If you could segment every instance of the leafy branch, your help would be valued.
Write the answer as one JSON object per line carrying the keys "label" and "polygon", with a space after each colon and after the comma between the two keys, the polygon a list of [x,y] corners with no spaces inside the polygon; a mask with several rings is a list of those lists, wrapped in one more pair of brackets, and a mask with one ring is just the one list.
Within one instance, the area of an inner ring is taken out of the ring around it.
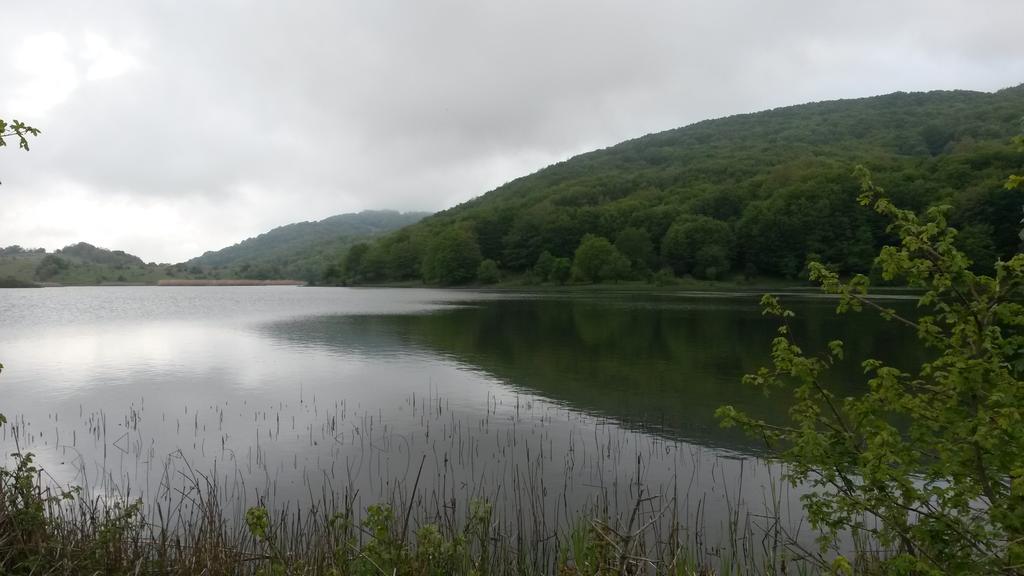
{"label": "leafy branch", "polygon": [[1024,309],[1024,253],[995,263],[993,276],[975,274],[971,261],[953,244],[958,232],[947,224],[948,207],[934,207],[919,215],[896,206],[863,168],[856,169],[861,181],[860,203],[887,218],[899,242],[883,248],[876,260],[885,281],[897,280],[922,291],[913,316],[882,305],[868,295],[870,280],[861,274],[844,281],[824,264],[810,264],[810,276],[827,293],[838,296],[837,314],[870,309],[912,331],[933,356],[911,373],[869,358],[861,363],[867,378],[862,394],[842,397],[824,374],[844,357],[842,341],[830,342],[825,356],[810,356],[797,344],[789,324],[795,314],[770,295],[761,300],[765,313],[782,321],[771,347],[771,365],[745,377],[745,382],[766,390],[788,390],[794,399],[786,422],[765,422],[726,405],[717,412],[724,426],[739,426],[764,440],[786,464],[789,480],[812,488],[803,499],[808,518],[822,533],[821,546],[833,546],[842,532],[868,537],[891,553],[883,562],[892,570],[917,573],[986,573],[1021,574],[1024,566]]}
{"label": "leafy branch", "polygon": [[35,137],[39,135],[41,131],[18,120],[12,120],[10,123],[0,118],[0,147],[7,146],[6,138],[17,137],[19,148],[28,151],[30,148],[28,138],[30,136]]}

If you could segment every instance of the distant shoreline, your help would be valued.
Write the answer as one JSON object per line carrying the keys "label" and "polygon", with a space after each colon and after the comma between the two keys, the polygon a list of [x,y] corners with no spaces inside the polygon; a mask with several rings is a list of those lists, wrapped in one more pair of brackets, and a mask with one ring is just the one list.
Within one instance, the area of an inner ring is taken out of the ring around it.
{"label": "distant shoreline", "polygon": [[307,286],[307,282],[299,280],[260,280],[238,279],[222,279],[218,280],[202,279],[193,280],[183,279],[167,279],[154,282],[106,282],[87,284],[65,284],[50,282],[31,282],[17,281],[10,279],[0,279],[0,289],[7,288],[53,288],[76,287],[152,287],[156,286],[165,287],[218,286]]}
{"label": "distant shoreline", "polygon": [[238,279],[197,279],[193,280],[181,279],[179,280],[169,279],[157,281],[157,286],[305,286],[306,282],[298,280],[260,280]]}

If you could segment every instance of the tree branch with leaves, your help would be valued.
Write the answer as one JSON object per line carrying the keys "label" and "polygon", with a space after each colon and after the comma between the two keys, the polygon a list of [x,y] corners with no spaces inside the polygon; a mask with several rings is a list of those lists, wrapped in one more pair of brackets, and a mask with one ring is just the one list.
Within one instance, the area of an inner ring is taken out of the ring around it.
{"label": "tree branch with leaves", "polygon": [[790,481],[812,489],[803,499],[808,519],[822,531],[822,547],[834,545],[842,533],[869,538],[887,551],[883,569],[904,573],[938,574],[957,573],[1024,574],[1024,304],[1024,253],[996,263],[994,276],[976,275],[969,259],[953,244],[958,232],[947,224],[948,207],[933,207],[920,216],[896,206],[862,167],[857,170],[863,189],[858,201],[888,219],[899,244],[884,247],[875,261],[886,281],[900,280],[921,292],[913,318],[880,304],[868,295],[870,280],[862,274],[845,281],[821,263],[809,264],[810,277],[838,299],[837,314],[870,309],[901,325],[928,349],[932,358],[911,373],[869,358],[861,363],[868,380],[861,395],[843,396],[824,378],[827,371],[844,358],[842,341],[830,342],[825,356],[808,355],[798,343],[787,322],[795,314],[770,295],[763,298],[764,313],[782,320],[771,350],[771,365],[745,378],[746,382],[767,392],[788,391],[794,400],[785,423],[758,420],[728,405],[717,410],[723,425],[740,426],[768,443],[769,448],[786,463]]}
{"label": "tree branch with leaves", "polygon": [[39,135],[40,130],[17,120],[12,120],[10,123],[0,118],[0,147],[7,146],[6,138],[17,138],[19,148],[27,151],[30,149],[28,138],[30,136],[34,137]]}

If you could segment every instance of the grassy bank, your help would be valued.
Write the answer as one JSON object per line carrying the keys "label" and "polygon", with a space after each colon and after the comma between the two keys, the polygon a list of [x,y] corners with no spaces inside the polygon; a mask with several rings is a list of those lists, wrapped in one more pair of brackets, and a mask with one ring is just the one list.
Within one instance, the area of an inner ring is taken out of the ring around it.
{"label": "grassy bank", "polygon": [[672,507],[663,495],[638,493],[628,512],[611,516],[605,507],[596,506],[563,529],[525,539],[513,526],[529,521],[524,510],[513,522],[496,518],[487,500],[439,501],[425,514],[419,497],[353,510],[353,494],[344,494],[341,499],[326,497],[304,509],[234,508],[219,497],[219,491],[206,475],[194,474],[179,491],[177,504],[145,514],[141,501],[124,498],[87,498],[76,490],[64,491],[43,488],[42,473],[27,458],[0,477],[0,574],[291,574],[367,576],[404,574],[427,575],[582,575],[643,574],[658,575],[874,573],[875,552],[854,555],[851,560],[830,561],[793,545],[782,531],[780,517],[733,516],[726,541],[708,543],[699,529],[681,524],[668,510]]}
{"label": "grassy bank", "polygon": [[33,282],[24,281],[13,277],[0,278],[0,288],[33,288],[40,287],[39,285]]}

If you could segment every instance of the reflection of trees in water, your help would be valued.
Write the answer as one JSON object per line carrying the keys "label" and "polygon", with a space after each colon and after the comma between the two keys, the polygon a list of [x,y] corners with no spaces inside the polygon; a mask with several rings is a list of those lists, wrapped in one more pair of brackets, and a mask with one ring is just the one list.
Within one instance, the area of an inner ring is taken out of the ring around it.
{"label": "reflection of trees in water", "polygon": [[312,316],[266,324],[259,327],[260,332],[277,340],[299,348],[316,347],[338,354],[356,354],[374,357],[391,356],[416,352],[416,347],[393,320],[400,317],[380,316]]}
{"label": "reflection of trees in water", "polygon": [[[781,418],[788,408],[779,395],[763,396],[741,385],[741,376],[765,364],[775,325],[762,317],[755,300],[687,300],[633,302],[620,298],[572,298],[560,300],[499,300],[422,315],[322,317],[291,321],[265,327],[269,334],[302,346],[312,345],[373,356],[427,352],[438,353],[485,371],[510,384],[587,411],[596,412],[631,425],[656,428],[663,433],[705,443],[750,449],[756,447],[738,433],[721,430],[712,413],[721,404],[734,404],[761,418]],[[920,358],[920,352],[895,327],[873,316],[833,317],[833,303],[811,300],[797,307],[798,314],[792,330],[805,342],[825,342],[839,337],[847,341],[848,360],[835,375],[840,386],[855,387],[864,382],[858,362],[867,357],[880,357],[886,360]]]}

